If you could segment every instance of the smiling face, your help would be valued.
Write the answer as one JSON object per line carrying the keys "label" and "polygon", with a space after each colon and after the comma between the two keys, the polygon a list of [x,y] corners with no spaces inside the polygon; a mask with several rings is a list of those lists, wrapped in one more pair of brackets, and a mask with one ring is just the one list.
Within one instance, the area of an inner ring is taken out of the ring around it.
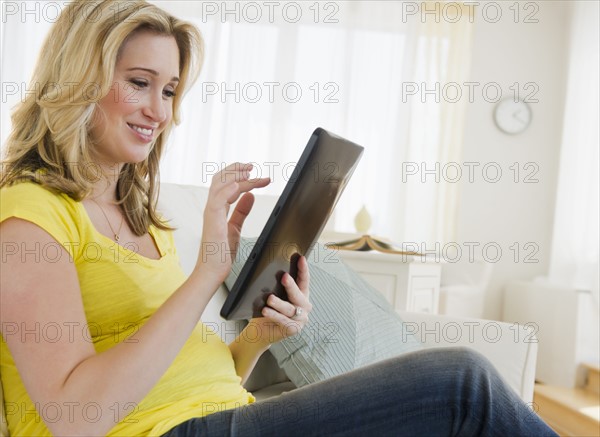
{"label": "smiling face", "polygon": [[122,48],[121,55],[115,66],[113,85],[109,93],[99,101],[90,132],[95,144],[95,158],[105,164],[137,163],[146,159],[151,150],[151,145],[169,124],[172,118],[173,108],[173,99],[178,84],[179,68],[179,51],[174,37],[153,34],[146,31],[142,31],[130,37]]}

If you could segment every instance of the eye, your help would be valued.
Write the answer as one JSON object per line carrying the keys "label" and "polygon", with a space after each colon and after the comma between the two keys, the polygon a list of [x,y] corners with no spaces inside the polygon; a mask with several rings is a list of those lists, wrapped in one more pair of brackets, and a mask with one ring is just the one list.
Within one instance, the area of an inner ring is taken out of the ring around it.
{"label": "eye", "polygon": [[[129,82],[133,85],[135,89],[140,89],[148,87],[149,85],[147,81],[136,79],[130,79]],[[176,96],[178,94],[173,90],[164,90],[163,93],[166,97],[171,99],[172,98]]]}
{"label": "eye", "polygon": [[177,93],[171,90],[165,90],[164,93],[168,98],[172,98],[176,96],[177,94]]}
{"label": "eye", "polygon": [[139,88],[143,88],[147,86],[148,84],[144,81],[139,80],[135,79],[131,79],[130,82],[131,83],[136,87]]}

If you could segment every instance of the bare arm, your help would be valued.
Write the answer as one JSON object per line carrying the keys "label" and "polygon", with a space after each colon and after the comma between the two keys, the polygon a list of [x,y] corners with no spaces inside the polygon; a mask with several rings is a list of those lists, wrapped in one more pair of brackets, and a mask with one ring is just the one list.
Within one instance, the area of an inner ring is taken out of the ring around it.
{"label": "bare arm", "polygon": [[[52,403],[65,408],[61,417],[69,417],[68,406],[96,402],[103,413],[96,423],[87,423],[81,415],[76,415],[73,421],[46,422],[48,427],[55,435],[104,435],[129,412],[121,408],[115,410],[114,405],[124,406],[138,404],[167,369],[189,336],[218,285],[217,279],[197,268],[187,280],[132,337],[133,341],[122,342],[103,353],[96,355],[93,344],[85,338],[91,338],[89,332],[78,328],[87,326],[75,267],[63,247],[63,252],[58,262],[49,262],[41,255],[37,261],[31,256],[13,255],[3,260],[0,286],[2,302],[0,313],[3,328],[9,325],[18,327],[17,333],[12,335],[3,334],[31,399],[43,407]],[[27,221],[11,218],[0,224],[1,243],[21,240],[25,247],[46,247],[57,244],[44,230]],[[21,335],[27,329],[31,330],[37,324],[42,327],[58,326],[62,331],[58,342],[49,342],[47,336]],[[67,335],[68,326],[79,327]],[[169,326],[178,326],[177,330],[168,329]]]}
{"label": "bare arm", "polygon": [[[88,332],[76,328],[74,336],[64,334],[55,342],[44,337],[9,335],[5,327],[12,326],[28,328],[35,326],[87,326],[76,270],[65,249],[61,247],[62,255],[56,263],[23,254],[3,257],[1,261],[0,294],[0,320],[4,336],[32,402],[39,405],[38,412],[51,403],[62,408],[62,417],[69,417],[69,407],[95,402],[103,413],[94,423],[85,420],[84,415],[75,415],[73,420],[45,421],[50,431],[56,435],[104,435],[129,412],[122,407],[139,403],[164,374],[198,322],[204,309],[230,268],[230,264],[217,257],[211,260],[200,251],[198,262],[192,274],[127,342],[121,342],[105,352],[96,354]],[[215,182],[217,174],[213,180],[205,214],[203,242],[222,242],[227,240],[227,214],[229,207],[242,192],[267,183],[242,181],[238,184],[232,176]],[[45,247],[58,244],[47,232],[30,222],[11,217],[0,224],[0,243],[4,249],[6,243],[17,242],[19,247]]]}
{"label": "bare arm", "polygon": [[[235,364],[237,374],[242,378],[242,385],[248,379],[260,356],[268,349],[271,344],[279,341],[284,338],[295,335],[300,332],[308,321],[309,314],[312,309],[312,305],[309,301],[309,287],[310,277],[307,259],[303,256],[298,259],[298,275],[296,283],[287,272],[282,279],[282,283],[285,288],[289,301],[285,301],[274,295],[269,296],[266,307],[262,310],[262,317],[252,319],[241,334],[229,345]],[[298,316],[295,315],[297,306],[302,309],[302,314]]]}
{"label": "bare arm", "polygon": [[247,380],[255,366],[260,356],[269,348],[270,344],[264,344],[263,342],[255,341],[249,341],[250,337],[245,335],[239,335],[229,346],[235,365],[236,372],[242,379],[241,383],[244,384]]}

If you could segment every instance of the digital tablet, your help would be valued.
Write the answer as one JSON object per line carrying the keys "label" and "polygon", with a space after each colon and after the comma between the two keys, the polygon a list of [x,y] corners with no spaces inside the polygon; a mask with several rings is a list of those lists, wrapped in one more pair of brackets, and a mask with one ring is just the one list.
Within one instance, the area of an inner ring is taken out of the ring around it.
{"label": "digital tablet", "polygon": [[313,133],[281,195],[229,293],[220,313],[223,318],[230,320],[248,319],[254,317],[262,317],[261,311],[269,295],[274,294],[287,301],[287,294],[281,282],[282,275],[287,271],[296,281],[297,275],[297,261],[300,255],[309,256],[337,202],[361,158],[364,148],[318,127]]}

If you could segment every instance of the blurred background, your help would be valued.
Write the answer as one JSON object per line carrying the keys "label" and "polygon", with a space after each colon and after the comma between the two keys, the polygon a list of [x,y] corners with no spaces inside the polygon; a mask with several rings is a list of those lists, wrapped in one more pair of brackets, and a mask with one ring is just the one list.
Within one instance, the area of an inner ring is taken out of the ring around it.
{"label": "blurred background", "polygon": [[[599,108],[599,10],[597,1],[531,1],[407,2],[403,1],[239,2],[152,1],[173,14],[196,24],[206,40],[206,56],[201,76],[184,101],[181,124],[172,134],[161,168],[161,181],[206,186],[215,172],[233,161],[253,161],[256,176],[270,176],[274,182],[264,191],[278,196],[312,131],[320,126],[366,147],[364,156],[326,229],[331,237],[356,236],[355,217],[364,205],[372,221],[368,233],[421,250],[442,263],[441,311],[497,320],[537,323],[540,338],[547,336],[538,358],[539,381],[575,387],[579,362],[598,363],[598,276],[599,254],[598,192]],[[10,129],[10,109],[23,97],[43,39],[66,2],[2,2],[2,92],[1,137],[3,145]],[[470,293],[450,295],[457,288]]]}

